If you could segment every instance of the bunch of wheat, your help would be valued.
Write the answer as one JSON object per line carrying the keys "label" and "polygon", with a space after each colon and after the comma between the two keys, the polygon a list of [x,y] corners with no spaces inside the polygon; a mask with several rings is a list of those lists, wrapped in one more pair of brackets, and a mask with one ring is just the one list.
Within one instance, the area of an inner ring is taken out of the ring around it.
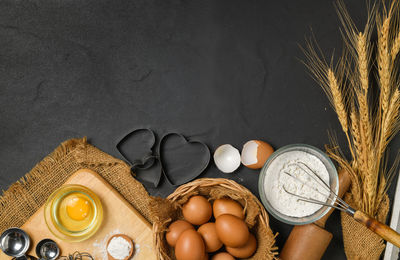
{"label": "bunch of wheat", "polygon": [[[345,43],[342,54],[334,66],[333,57],[329,63],[324,59],[321,51],[313,38],[307,41],[307,46],[303,50],[306,56],[305,64],[313,76],[323,88],[338,116],[342,129],[346,136],[350,153],[352,158],[348,160],[339,147],[335,136],[331,135],[332,144],[326,147],[329,155],[351,174],[352,184],[350,192],[357,207],[372,216],[376,215],[380,204],[386,195],[387,189],[397,165],[398,159],[391,168],[387,170],[387,146],[399,129],[399,119],[400,97],[397,58],[400,48],[400,42],[399,1],[394,0],[389,7],[373,5],[369,7],[367,23],[363,31],[358,31],[342,2],[337,2],[337,11],[343,27],[341,31]],[[377,42],[372,42],[371,37],[376,27]],[[372,85],[379,85],[379,90],[375,91]]]}

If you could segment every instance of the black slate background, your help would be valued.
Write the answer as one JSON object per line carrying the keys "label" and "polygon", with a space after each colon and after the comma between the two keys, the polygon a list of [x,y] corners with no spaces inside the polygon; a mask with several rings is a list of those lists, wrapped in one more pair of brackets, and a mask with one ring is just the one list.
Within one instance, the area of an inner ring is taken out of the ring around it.
{"label": "black slate background", "polygon": [[[321,89],[309,76],[299,60],[303,56],[297,44],[304,44],[304,37],[310,35],[311,27],[325,53],[329,55],[334,48],[340,51],[342,44],[337,20],[332,1],[311,0],[251,1],[228,0],[208,1],[162,0],[86,0],[31,0],[25,1],[1,0],[0,8],[0,188],[5,189],[22,176],[61,142],[69,138],[87,136],[92,144],[115,156],[119,156],[114,146],[119,139],[132,129],[149,126],[159,133],[174,131],[180,132],[191,138],[202,140],[213,150],[220,144],[229,143],[239,148],[249,139],[268,140],[275,148],[294,143],[306,143],[321,148],[328,142],[327,129],[335,129],[343,140],[337,119]],[[223,174],[212,165],[202,177],[229,177],[244,185],[257,195],[258,172],[241,167],[235,174]],[[335,235],[324,259],[345,259],[338,213],[334,213],[326,227]],[[365,0],[345,1],[357,24],[362,26],[366,17]],[[273,232],[279,232],[277,243],[281,248],[292,227],[271,218]],[[164,182],[159,189],[147,188],[152,195],[166,196],[175,189]],[[399,142],[397,138],[391,152],[398,150]]]}

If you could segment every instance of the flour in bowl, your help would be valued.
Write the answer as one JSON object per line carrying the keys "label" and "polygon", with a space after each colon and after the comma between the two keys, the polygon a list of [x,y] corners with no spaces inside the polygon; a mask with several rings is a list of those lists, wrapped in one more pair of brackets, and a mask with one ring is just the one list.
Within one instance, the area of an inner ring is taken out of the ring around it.
{"label": "flour in bowl", "polygon": [[120,236],[115,236],[117,237],[113,237],[107,247],[107,250],[110,255],[115,259],[125,259],[130,255],[131,247],[131,243],[124,238]]}
{"label": "flour in bowl", "polygon": [[[285,215],[295,217],[304,217],[313,214],[323,206],[299,200],[299,198],[288,193],[284,190],[284,186],[290,192],[307,198],[311,198],[322,202],[326,202],[329,196],[329,192],[324,189],[321,182],[314,179],[302,170],[299,166],[293,163],[303,163],[310,167],[323,181],[329,185],[329,173],[322,161],[315,156],[309,153],[301,151],[291,151],[278,155],[271,163],[268,168],[264,182],[265,195],[273,208]],[[284,172],[287,172],[296,177],[295,179]]]}

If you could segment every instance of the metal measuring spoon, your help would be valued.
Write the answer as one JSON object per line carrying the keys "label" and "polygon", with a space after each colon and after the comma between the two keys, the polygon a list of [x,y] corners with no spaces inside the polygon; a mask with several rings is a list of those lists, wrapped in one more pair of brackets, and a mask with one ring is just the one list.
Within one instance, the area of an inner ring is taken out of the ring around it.
{"label": "metal measuring spoon", "polygon": [[3,232],[0,237],[0,248],[6,255],[18,258],[20,257],[24,257],[30,245],[30,239],[27,233],[21,229],[17,228],[10,228]]}
{"label": "metal measuring spoon", "polygon": [[36,253],[41,260],[56,260],[60,253],[60,249],[56,243],[53,240],[49,239],[44,239],[40,241],[36,247]]}

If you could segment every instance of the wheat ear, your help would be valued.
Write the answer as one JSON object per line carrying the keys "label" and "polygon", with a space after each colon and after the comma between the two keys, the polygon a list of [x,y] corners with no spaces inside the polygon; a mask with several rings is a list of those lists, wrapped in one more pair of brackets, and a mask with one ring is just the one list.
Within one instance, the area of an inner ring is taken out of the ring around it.
{"label": "wheat ear", "polygon": [[345,133],[348,132],[348,125],[347,114],[343,97],[339,87],[338,81],[333,70],[329,68],[327,72],[328,83],[330,88],[333,106],[338,116],[339,121],[342,127],[342,129]]}
{"label": "wheat ear", "polygon": [[[389,41],[389,33],[390,17],[386,17],[383,21],[381,25],[378,25],[378,56],[377,60],[378,70],[380,89],[380,94],[379,99],[381,111],[379,111],[380,118],[381,124],[385,122],[389,107],[389,97],[391,93],[390,78],[391,73],[390,68],[391,59],[388,47]],[[378,158],[380,158],[384,151],[384,145],[385,141],[384,139],[387,134],[384,128],[380,128],[378,152],[379,152]]]}
{"label": "wheat ear", "polygon": [[394,62],[400,50],[400,31],[395,38],[393,42],[393,44],[391,50],[391,55],[392,63]]}
{"label": "wheat ear", "polygon": [[399,116],[400,102],[400,93],[399,89],[396,89],[391,97],[389,102],[389,106],[386,118],[381,127],[382,127],[383,131],[385,134],[382,139],[383,139],[380,149],[385,150],[392,137],[396,132],[398,129],[397,124]]}
{"label": "wheat ear", "polygon": [[369,83],[369,79],[368,75],[369,73],[369,69],[368,62],[369,64],[368,51],[368,45],[367,41],[366,36],[364,33],[360,32],[357,36],[357,43],[358,65],[358,69],[360,76],[360,84],[362,89],[367,95],[368,91]]}
{"label": "wheat ear", "polygon": [[394,22],[393,24],[394,38],[390,39],[392,40],[392,44],[390,52],[391,55],[392,65],[395,60],[400,50],[400,23],[399,19],[400,9],[400,5],[399,1],[394,1],[392,4],[389,15],[390,14],[391,15]]}

